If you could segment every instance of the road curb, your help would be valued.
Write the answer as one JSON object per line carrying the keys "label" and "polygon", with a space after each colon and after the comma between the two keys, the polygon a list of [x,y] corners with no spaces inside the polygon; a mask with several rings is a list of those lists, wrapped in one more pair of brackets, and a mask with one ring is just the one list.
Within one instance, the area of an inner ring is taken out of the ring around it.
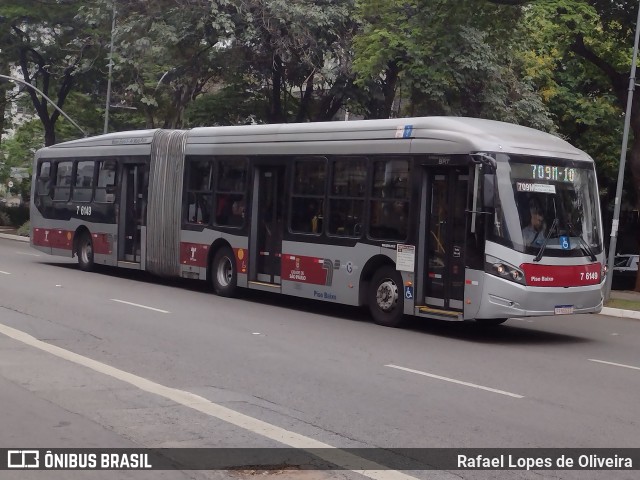
{"label": "road curb", "polygon": [[16,235],[6,234],[0,233],[0,238],[25,242],[29,242],[30,238]]}
{"label": "road curb", "polygon": [[640,311],[625,310],[617,308],[603,307],[600,313],[602,315],[620,317],[625,318],[629,318],[640,319]]}

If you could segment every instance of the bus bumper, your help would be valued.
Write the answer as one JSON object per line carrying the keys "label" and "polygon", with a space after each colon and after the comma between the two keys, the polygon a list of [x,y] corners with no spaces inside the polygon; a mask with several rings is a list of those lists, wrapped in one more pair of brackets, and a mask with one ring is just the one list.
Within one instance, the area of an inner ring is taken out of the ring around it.
{"label": "bus bumper", "polygon": [[485,273],[484,278],[483,300],[479,309],[474,318],[482,319],[489,318],[504,318],[534,316],[555,315],[560,312],[564,314],[570,311],[574,314],[599,313],[603,306],[602,284],[576,287],[541,287],[523,286]]}

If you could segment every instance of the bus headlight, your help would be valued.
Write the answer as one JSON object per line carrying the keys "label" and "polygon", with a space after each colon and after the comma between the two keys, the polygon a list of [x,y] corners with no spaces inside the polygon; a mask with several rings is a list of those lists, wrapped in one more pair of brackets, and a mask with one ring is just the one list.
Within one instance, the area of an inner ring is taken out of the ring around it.
{"label": "bus headlight", "polygon": [[524,272],[521,269],[490,255],[485,255],[485,272],[510,281],[524,285],[526,285]]}

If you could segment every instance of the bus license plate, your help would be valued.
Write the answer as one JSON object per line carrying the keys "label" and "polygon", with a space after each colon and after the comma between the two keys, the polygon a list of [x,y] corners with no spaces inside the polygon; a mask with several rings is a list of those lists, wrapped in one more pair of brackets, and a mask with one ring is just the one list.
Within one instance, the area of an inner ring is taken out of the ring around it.
{"label": "bus license plate", "polygon": [[573,314],[574,312],[574,306],[572,305],[558,305],[560,306],[555,306],[554,314],[558,315],[569,314]]}

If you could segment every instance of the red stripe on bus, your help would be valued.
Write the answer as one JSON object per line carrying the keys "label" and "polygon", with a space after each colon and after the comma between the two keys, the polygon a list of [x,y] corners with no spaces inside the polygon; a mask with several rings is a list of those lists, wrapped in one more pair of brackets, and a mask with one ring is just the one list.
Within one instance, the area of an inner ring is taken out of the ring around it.
{"label": "red stripe on bus", "polygon": [[205,268],[206,268],[208,259],[209,246],[205,244],[198,244],[186,242],[181,242],[180,247],[180,264]]}
{"label": "red stripe on bus", "polygon": [[110,240],[110,235],[105,233],[93,233],[92,236],[93,249],[95,254],[99,254],[108,255],[112,253],[112,246]]}
{"label": "red stripe on bus", "polygon": [[564,287],[594,285],[601,283],[601,264],[598,262],[585,265],[567,265],[563,266],[532,264],[523,264],[519,267],[525,272],[526,285],[537,286]]}
{"label": "red stripe on bus", "polygon": [[46,229],[42,228],[40,229],[34,229],[34,240],[33,238],[34,245],[49,247],[57,249],[71,250],[73,245],[73,234],[71,231],[56,229]]}

